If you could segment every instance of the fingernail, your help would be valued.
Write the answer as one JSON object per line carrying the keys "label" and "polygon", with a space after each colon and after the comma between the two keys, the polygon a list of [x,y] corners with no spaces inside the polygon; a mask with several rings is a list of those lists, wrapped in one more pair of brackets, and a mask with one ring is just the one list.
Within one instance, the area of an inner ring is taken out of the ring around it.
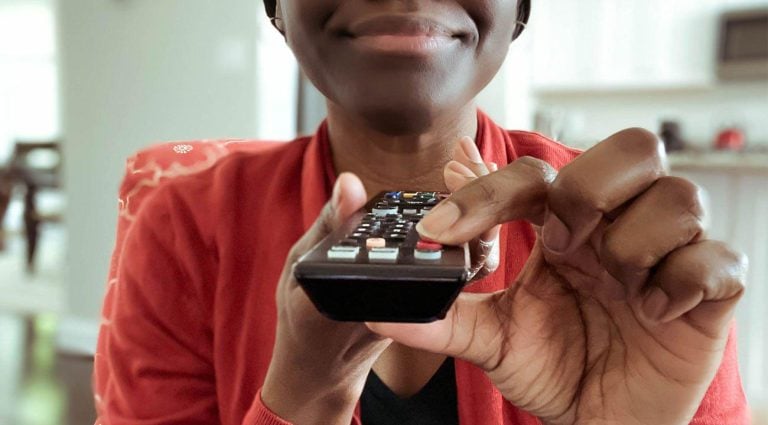
{"label": "fingernail", "polygon": [[459,220],[461,213],[458,207],[452,202],[445,201],[437,206],[418,223],[416,228],[419,233],[430,238],[435,238],[448,229]]}
{"label": "fingernail", "polygon": [[490,172],[494,172],[498,171],[498,164],[497,164],[493,162],[489,162],[487,165]]}
{"label": "fingernail", "polygon": [[642,307],[643,311],[647,318],[656,321],[660,321],[666,313],[670,301],[668,296],[662,289],[655,287],[651,289],[643,302]]}
{"label": "fingernail", "polygon": [[554,214],[551,212],[546,220],[542,229],[542,241],[545,247],[551,251],[557,253],[561,253],[567,250],[569,246],[571,238],[570,232],[566,225]]}
{"label": "fingernail", "polygon": [[469,137],[464,137],[460,140],[460,144],[464,153],[469,159],[472,163],[482,163],[483,161],[481,156],[473,139]]}
{"label": "fingernail", "polygon": [[457,161],[450,161],[447,166],[448,170],[457,174],[464,177],[476,177],[474,173],[464,165]]}

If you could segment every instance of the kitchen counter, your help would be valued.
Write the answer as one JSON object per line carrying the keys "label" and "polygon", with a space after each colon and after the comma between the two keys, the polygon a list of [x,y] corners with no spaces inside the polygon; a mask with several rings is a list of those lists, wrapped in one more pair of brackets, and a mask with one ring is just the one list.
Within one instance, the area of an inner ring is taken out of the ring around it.
{"label": "kitchen counter", "polygon": [[768,173],[768,152],[754,152],[700,151],[682,151],[669,154],[669,162],[672,170],[676,171],[680,170],[701,171],[724,171],[733,172]]}

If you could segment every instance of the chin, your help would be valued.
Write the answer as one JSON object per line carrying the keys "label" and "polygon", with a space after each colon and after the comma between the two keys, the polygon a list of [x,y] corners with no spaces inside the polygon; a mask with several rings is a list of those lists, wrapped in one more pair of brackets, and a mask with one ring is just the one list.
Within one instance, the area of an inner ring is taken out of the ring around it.
{"label": "chin", "polygon": [[388,107],[380,105],[356,108],[356,113],[366,122],[368,127],[380,133],[390,136],[404,136],[424,133],[428,131],[433,127],[436,114],[434,107],[421,106],[410,104],[404,106],[407,102],[396,105],[392,105]]}
{"label": "chin", "polygon": [[363,120],[369,128],[389,136],[404,136],[425,133],[433,129],[438,118],[446,116],[447,112],[454,111],[460,108],[472,99],[466,94],[456,90],[449,90],[445,87],[437,87],[432,90],[424,90],[430,84],[409,85],[406,79],[398,91],[376,90],[385,86],[372,84],[365,87],[346,91],[340,94],[337,104]]}

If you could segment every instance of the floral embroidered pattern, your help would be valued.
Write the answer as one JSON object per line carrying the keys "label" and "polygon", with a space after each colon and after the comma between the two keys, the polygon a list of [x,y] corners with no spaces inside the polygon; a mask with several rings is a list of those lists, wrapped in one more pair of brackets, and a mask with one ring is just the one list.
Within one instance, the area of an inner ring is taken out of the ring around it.
{"label": "floral embroidered pattern", "polygon": [[[155,188],[165,179],[196,173],[211,167],[221,158],[227,155],[229,151],[223,143],[200,143],[198,147],[202,147],[202,152],[192,159],[192,164],[183,164],[173,161],[168,164],[160,160],[162,155],[148,155],[151,159],[140,167],[136,165],[138,155],[131,158],[127,161],[127,175],[131,184],[123,189],[125,190],[119,200],[119,216],[130,221],[134,220],[136,211],[131,206],[131,199],[136,196],[146,188]],[[188,153],[193,151],[194,147],[188,143],[179,145],[174,145],[172,149],[177,153]],[[147,153],[152,151],[143,151]]]}
{"label": "floral embroidered pattern", "polygon": [[178,145],[173,146],[173,151],[179,154],[186,154],[192,151],[194,147],[188,144],[180,144]]}

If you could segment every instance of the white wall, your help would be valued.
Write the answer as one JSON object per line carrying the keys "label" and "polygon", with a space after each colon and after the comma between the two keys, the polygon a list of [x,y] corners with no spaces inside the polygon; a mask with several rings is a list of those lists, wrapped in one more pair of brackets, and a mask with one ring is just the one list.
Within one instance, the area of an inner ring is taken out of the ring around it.
{"label": "white wall", "polygon": [[117,209],[117,192],[126,157],[137,149],[161,140],[236,137],[253,137],[257,134],[256,35],[259,22],[265,21],[260,0],[231,0],[225,5],[207,0],[63,0],[58,3],[60,33],[62,105],[62,125],[66,163],[65,178],[69,206],[66,217],[69,234],[67,289],[71,320],[63,325],[65,331],[88,333],[96,329],[114,239]]}
{"label": "white wall", "polygon": [[768,145],[768,81],[752,83],[724,83],[717,81],[716,70],[720,15],[726,11],[768,7],[768,0],[651,0],[640,2],[633,0],[550,0],[534,7],[531,29],[533,33],[534,92],[538,109],[549,113],[565,125],[563,140],[574,145],[588,146],[623,128],[636,125],[657,131],[662,120],[673,119],[681,122],[686,137],[695,145],[708,146],[722,126],[735,125],[745,129],[750,143]]}
{"label": "white wall", "polygon": [[532,126],[532,112],[533,105],[531,77],[532,67],[531,59],[533,46],[532,39],[530,32],[523,32],[521,36],[511,44],[505,61],[495,78],[478,96],[476,100],[479,107],[493,119],[496,123],[505,128],[512,129],[530,130]]}

